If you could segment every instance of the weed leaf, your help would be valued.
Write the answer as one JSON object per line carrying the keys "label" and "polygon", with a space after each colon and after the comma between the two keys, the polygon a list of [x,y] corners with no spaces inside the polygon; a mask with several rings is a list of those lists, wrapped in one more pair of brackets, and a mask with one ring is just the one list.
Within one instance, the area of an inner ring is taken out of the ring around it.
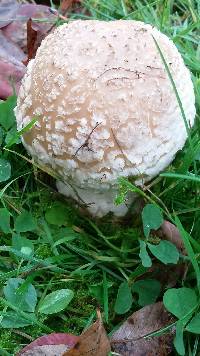
{"label": "weed leaf", "polygon": [[33,313],[27,314],[27,319],[23,318],[20,314],[19,316],[15,311],[9,311],[5,313],[5,315],[2,320],[0,325],[1,325],[2,328],[21,328],[30,325],[34,325],[36,321],[35,315]]}
{"label": "weed leaf", "polygon": [[65,225],[67,222],[66,210],[66,206],[62,203],[58,201],[58,202],[53,203],[51,207],[48,208],[45,214],[45,218],[48,223],[51,224],[59,226]]}
{"label": "weed leaf", "polygon": [[133,301],[131,290],[127,282],[126,281],[121,283],[118,290],[117,297],[115,304],[114,309],[117,314],[123,314],[129,311],[132,305],[132,301]]}
{"label": "weed leaf", "polygon": [[200,313],[198,313],[198,314],[194,316],[190,322],[186,327],[187,332],[188,331],[196,334],[200,334]]}
{"label": "weed leaf", "polygon": [[68,305],[71,301],[74,296],[74,292],[72,290],[68,289],[62,289],[53,292],[47,295],[46,296],[40,304],[39,307],[39,312],[45,314],[53,314],[59,312],[67,307]]}
{"label": "weed leaf", "polygon": [[17,144],[21,142],[20,136],[22,135],[31,129],[38,120],[38,118],[34,118],[24,127],[19,131],[16,130],[16,128],[12,128],[8,133],[5,140],[6,144],[6,148],[8,148],[12,146],[13,144]]}
{"label": "weed leaf", "polygon": [[176,335],[174,339],[174,345],[178,354],[184,356],[185,354],[185,349],[183,337],[184,323],[183,323],[180,321],[179,320],[176,324]]}
{"label": "weed leaf", "polygon": [[175,264],[178,262],[179,258],[179,252],[176,247],[175,245],[168,241],[164,240],[163,240],[157,245],[153,245],[149,243],[148,242],[148,247],[152,254],[159,260],[165,264],[167,264],[171,263]]}
{"label": "weed leaf", "polygon": [[9,97],[8,98],[8,99],[2,103],[0,103],[0,123],[7,132],[15,123],[15,117],[13,109],[15,108],[16,104],[16,96],[14,95]]}
{"label": "weed leaf", "polygon": [[10,215],[9,211],[5,208],[0,208],[0,230],[4,232],[6,234],[10,233],[11,232],[10,223]]}
{"label": "weed leaf", "polygon": [[16,250],[20,252],[24,255],[24,258],[29,257],[33,254],[34,250],[34,246],[32,242],[33,241],[31,241],[24,237],[19,235],[20,234],[13,234],[12,239],[12,247]]}
{"label": "weed leaf", "polygon": [[37,225],[35,220],[30,212],[24,210],[16,219],[15,224],[15,230],[18,232],[23,232],[32,231],[36,229]]}
{"label": "weed leaf", "polygon": [[147,239],[149,235],[151,229],[155,229],[155,230],[159,228],[163,222],[163,217],[161,211],[158,206],[157,206],[153,204],[147,204],[144,208],[142,212],[142,213],[143,228],[145,236]]}
{"label": "weed leaf", "polygon": [[197,297],[194,291],[194,290],[184,287],[175,289],[177,288],[168,289],[165,293],[163,299],[164,304],[167,310],[177,317],[178,319],[182,318],[192,311],[195,307],[197,303]]}
{"label": "weed leaf", "polygon": [[5,297],[8,301],[14,305],[16,305],[22,310],[28,312],[34,312],[37,301],[37,296],[36,291],[34,287],[31,283],[27,283],[21,278],[11,278],[7,281],[7,285],[3,289]]}
{"label": "weed leaf", "polygon": [[9,179],[11,175],[11,167],[10,162],[2,158],[0,158],[0,182],[1,182],[5,181]]}
{"label": "weed leaf", "polygon": [[146,247],[147,247],[146,243],[142,240],[139,240],[140,246],[140,251],[139,256],[141,260],[143,266],[147,268],[152,266],[152,262],[150,257],[147,251]]}
{"label": "weed leaf", "polygon": [[[91,284],[89,287],[89,292],[93,297],[97,299],[97,300],[101,307],[102,306],[104,305],[104,286],[103,281],[95,284]],[[107,289],[111,288],[113,284],[114,283],[108,282],[107,283]]]}
{"label": "weed leaf", "polygon": [[154,303],[158,297],[160,293],[161,287],[160,283],[156,280],[152,279],[148,279],[144,280],[139,280],[135,282],[131,290],[139,295],[138,304],[141,306],[143,306]]}
{"label": "weed leaf", "polygon": [[20,136],[19,138],[18,133],[16,127],[12,127],[7,133],[5,137],[5,142],[6,146],[5,146],[6,148],[11,146],[10,143],[10,142],[18,144],[21,142]]}

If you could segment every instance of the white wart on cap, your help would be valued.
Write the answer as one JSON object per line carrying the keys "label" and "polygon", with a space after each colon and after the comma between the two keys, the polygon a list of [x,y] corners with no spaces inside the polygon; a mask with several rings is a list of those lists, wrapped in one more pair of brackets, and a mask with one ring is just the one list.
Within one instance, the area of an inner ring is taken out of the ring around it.
{"label": "white wart on cap", "polygon": [[38,121],[32,129],[23,136],[24,145],[35,160],[52,168],[60,175],[62,181],[58,182],[58,188],[62,193],[85,202],[93,215],[102,216],[111,211],[116,215],[123,215],[127,210],[126,205],[117,207],[113,203],[117,190],[117,177],[137,176],[136,185],[152,179],[172,161],[177,151],[182,148],[187,137],[184,123],[174,90],[154,41],[153,36],[159,45],[171,72],[187,118],[189,126],[193,126],[195,114],[194,92],[190,74],[173,42],[154,27],[137,21],[83,21],[79,20],[61,26],[45,38],[37,52],[36,58],[30,62],[20,90],[16,110],[18,129],[22,129],[33,117],[38,116]]}

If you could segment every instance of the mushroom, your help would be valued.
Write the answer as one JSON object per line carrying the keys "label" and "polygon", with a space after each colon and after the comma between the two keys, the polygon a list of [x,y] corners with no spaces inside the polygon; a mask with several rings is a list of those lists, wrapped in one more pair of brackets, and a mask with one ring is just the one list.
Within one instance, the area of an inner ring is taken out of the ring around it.
{"label": "mushroom", "polygon": [[158,43],[171,73],[182,103],[189,127],[193,126],[195,114],[195,102],[193,86],[190,75],[177,48],[169,38],[150,25],[137,21],[118,20],[109,22],[88,20],[84,21],[78,20],[61,26],[45,38],[38,50],[35,59],[30,61],[21,86],[15,111],[19,130],[26,126],[35,116],[38,120],[32,129],[23,134],[23,144],[35,160],[52,168],[61,177],[57,184],[58,190],[65,195],[87,204],[88,209],[93,215],[102,216],[111,211],[117,216],[123,216],[127,211],[127,205],[115,206],[114,201],[118,188],[117,177],[137,177],[135,183],[141,185],[150,180],[170,164],[187,139],[187,132],[174,89],[154,40]]}

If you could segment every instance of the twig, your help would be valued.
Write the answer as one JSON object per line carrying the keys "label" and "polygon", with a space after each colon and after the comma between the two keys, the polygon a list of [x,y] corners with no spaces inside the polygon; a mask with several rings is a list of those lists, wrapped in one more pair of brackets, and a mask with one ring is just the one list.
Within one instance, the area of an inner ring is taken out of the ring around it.
{"label": "twig", "polygon": [[111,131],[114,139],[118,147],[122,154],[125,161],[126,162],[127,162],[130,167],[134,167],[138,172],[139,176],[141,176],[142,178],[142,185],[144,188],[144,183],[143,178],[141,173],[137,167],[136,168],[136,164],[133,164],[127,157],[124,153],[116,137],[112,128],[111,127]]}
{"label": "twig", "polygon": [[119,149],[123,156],[125,161],[127,161],[132,164],[125,155],[116,137],[112,128],[111,129],[111,130],[114,140],[116,143]]}
{"label": "twig", "polygon": [[74,158],[80,150],[85,147],[88,147],[89,141],[90,138],[94,131],[101,123],[99,123],[97,122],[95,126],[91,131],[87,137],[85,141],[76,151],[74,155]]}
{"label": "twig", "polygon": [[65,21],[69,19],[65,16],[64,16],[57,11],[56,9],[50,8],[49,7],[49,11],[60,19],[62,20],[66,20]]}

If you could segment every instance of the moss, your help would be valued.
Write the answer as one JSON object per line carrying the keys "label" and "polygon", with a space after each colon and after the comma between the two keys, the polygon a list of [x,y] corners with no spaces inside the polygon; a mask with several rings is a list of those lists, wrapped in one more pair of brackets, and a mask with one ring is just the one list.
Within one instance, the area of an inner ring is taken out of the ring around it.
{"label": "moss", "polygon": [[36,257],[43,259],[47,258],[52,256],[52,252],[50,246],[46,244],[43,244],[39,245],[36,251]]}
{"label": "moss", "polygon": [[0,349],[6,350],[8,352],[17,352],[20,348],[20,337],[9,330],[7,329],[5,329],[0,331]]}

